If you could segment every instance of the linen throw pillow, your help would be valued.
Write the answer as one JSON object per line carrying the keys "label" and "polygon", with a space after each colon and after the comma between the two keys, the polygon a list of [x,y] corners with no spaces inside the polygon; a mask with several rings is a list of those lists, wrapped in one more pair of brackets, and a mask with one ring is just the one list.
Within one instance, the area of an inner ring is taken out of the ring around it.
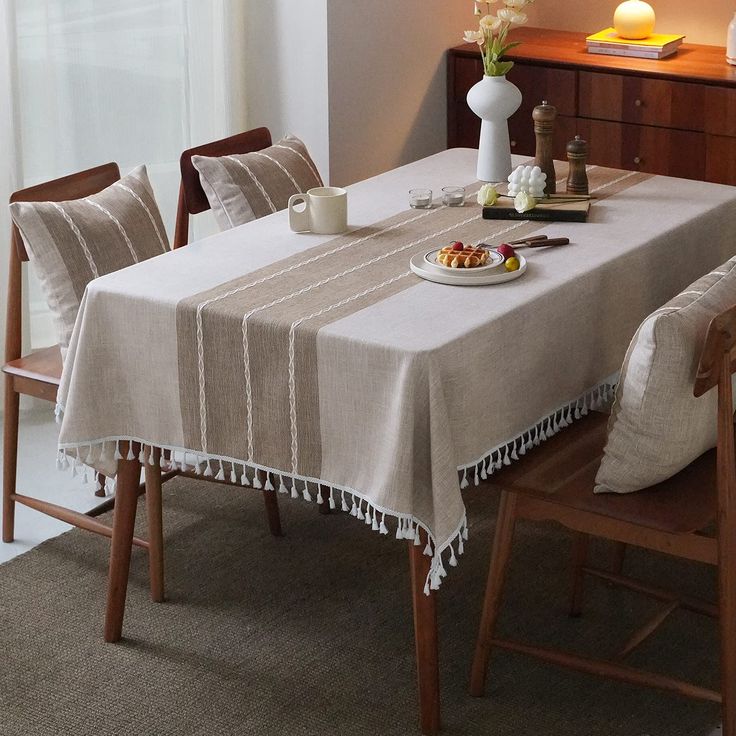
{"label": "linen throw pillow", "polygon": [[17,202],[10,205],[11,215],[20,232],[50,308],[57,324],[61,353],[65,356],[83,294],[90,280],[168,251],[169,247],[166,233],[145,167],[140,166],[101,192],[82,199],[59,202]]}
{"label": "linen throw pillow", "polygon": [[608,427],[609,431],[603,459],[597,474],[595,491],[625,493],[637,491],[661,482],[674,475],[702,454],[716,445],[717,434],[716,415],[716,388],[699,398],[693,397],[693,387],[699,359],[708,326],[713,317],[736,303],[736,257],[698,280],[644,320],[631,342],[625,358]]}
{"label": "linen throw pillow", "polygon": [[303,142],[294,136],[286,136],[270,147],[256,152],[218,157],[192,156],[192,163],[199,173],[201,182],[217,223],[221,230],[226,230],[286,208],[291,195],[305,192],[310,188],[322,186],[322,180]]}

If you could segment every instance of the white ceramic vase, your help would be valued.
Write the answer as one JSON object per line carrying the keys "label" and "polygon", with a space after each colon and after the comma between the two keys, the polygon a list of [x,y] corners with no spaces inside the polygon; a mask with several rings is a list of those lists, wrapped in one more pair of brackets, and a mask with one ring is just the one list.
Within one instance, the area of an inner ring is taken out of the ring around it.
{"label": "white ceramic vase", "polygon": [[522,100],[522,95],[518,88],[503,76],[490,76],[486,75],[469,90],[467,100],[470,109],[482,120],[480,136],[477,170],[477,177],[480,181],[493,182],[501,182],[506,180],[512,170],[511,156],[508,126],[508,118],[518,110]]}

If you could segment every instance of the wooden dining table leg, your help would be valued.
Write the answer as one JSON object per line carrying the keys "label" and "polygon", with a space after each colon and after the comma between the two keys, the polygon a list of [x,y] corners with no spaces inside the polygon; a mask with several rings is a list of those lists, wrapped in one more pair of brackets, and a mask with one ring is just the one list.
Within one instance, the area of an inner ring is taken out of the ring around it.
{"label": "wooden dining table leg", "polygon": [[435,736],[440,730],[440,697],[436,600],[437,592],[432,590],[429,595],[425,595],[424,590],[426,579],[430,568],[431,558],[422,553],[428,540],[425,531],[420,531],[421,544],[417,546],[413,541],[409,542],[409,549],[411,573],[411,581],[416,652],[416,659],[421,733],[425,736]]}
{"label": "wooden dining table leg", "polygon": [[133,451],[134,459],[125,459],[128,451],[127,443],[121,443],[121,451],[124,459],[118,461],[118,466],[110,557],[106,613],[104,628],[104,641],[109,642],[118,642],[121,637],[128,582],[133,535],[136,515],[141,466],[138,457],[140,446],[133,442]]}

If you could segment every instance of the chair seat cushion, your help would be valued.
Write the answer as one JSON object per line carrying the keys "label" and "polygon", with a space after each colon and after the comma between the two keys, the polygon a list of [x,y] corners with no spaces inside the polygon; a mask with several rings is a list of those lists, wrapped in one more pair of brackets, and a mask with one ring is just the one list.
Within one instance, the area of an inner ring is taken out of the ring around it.
{"label": "chair seat cushion", "polygon": [[684,534],[703,529],[714,519],[717,499],[715,450],[709,450],[670,479],[634,494],[596,494],[592,492],[606,441],[608,416],[593,412],[551,438],[515,463],[493,477],[493,483],[507,490],[528,495],[561,505],[665,532]]}
{"label": "chair seat cushion", "polygon": [[200,180],[219,228],[225,230],[286,208],[291,195],[305,192],[311,188],[322,186],[322,180],[303,142],[294,136],[287,136],[268,148],[255,152],[217,157],[193,156],[192,163],[200,175]]}
{"label": "chair seat cushion", "polygon": [[694,283],[644,320],[630,344],[623,365],[610,420],[608,438],[603,459],[596,477],[595,492],[629,493],[653,486],[676,474],[716,444],[716,389],[697,399],[693,392],[698,363],[710,320],[736,303],[736,259],[732,259]]}
{"label": "chair seat cushion", "polygon": [[162,253],[168,250],[168,239],[144,165],[140,166],[117,182],[98,193],[82,199],[59,202],[16,202],[10,205],[11,215],[20,232],[50,308],[57,324],[61,354],[65,355],[85,288],[91,280]]}

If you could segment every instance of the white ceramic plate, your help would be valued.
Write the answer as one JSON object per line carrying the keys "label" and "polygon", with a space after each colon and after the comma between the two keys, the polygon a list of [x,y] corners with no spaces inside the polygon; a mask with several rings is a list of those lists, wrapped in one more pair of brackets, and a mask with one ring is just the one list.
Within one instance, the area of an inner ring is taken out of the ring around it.
{"label": "white ceramic plate", "polygon": [[434,265],[426,260],[426,255],[420,252],[410,259],[410,267],[413,272],[423,279],[443,284],[461,286],[476,286],[502,283],[516,279],[523,275],[527,268],[527,260],[521,255],[516,254],[520,262],[520,268],[515,271],[509,271],[496,269],[482,273],[472,273],[479,269],[452,269],[438,265]]}
{"label": "white ceramic plate", "polygon": [[[488,248],[489,261],[486,265],[477,267],[470,269],[465,269],[468,273],[472,272],[477,275],[482,273],[486,273],[503,265],[505,259],[497,250]],[[424,258],[427,264],[443,272],[450,272],[454,273],[464,269],[453,269],[437,261],[437,257],[441,249],[435,249],[427,253]]]}

